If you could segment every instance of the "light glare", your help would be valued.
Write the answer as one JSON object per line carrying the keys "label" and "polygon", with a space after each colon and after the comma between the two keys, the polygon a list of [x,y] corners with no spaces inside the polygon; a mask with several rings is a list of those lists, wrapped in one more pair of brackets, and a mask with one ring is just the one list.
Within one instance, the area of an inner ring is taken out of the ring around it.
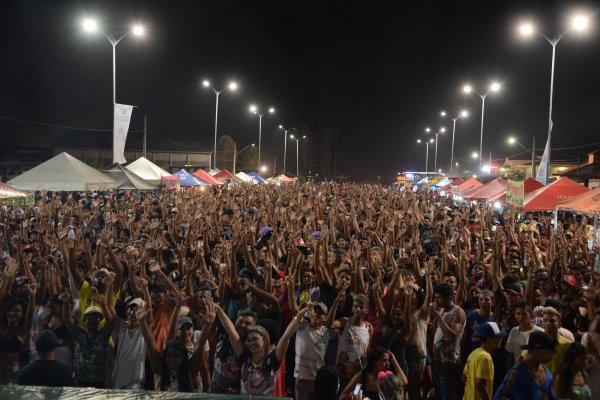
{"label": "light glare", "polygon": [[83,21],[82,25],[84,30],[88,32],[93,32],[97,30],[97,24],[94,20],[88,19],[87,19]]}
{"label": "light glare", "polygon": [[468,116],[468,112],[465,110],[463,110],[460,115],[462,116],[460,117],[466,117]]}
{"label": "light glare", "polygon": [[208,80],[204,80],[202,83],[204,87],[208,87],[210,86],[210,82]]}
{"label": "light glare", "polygon": [[508,140],[509,144],[513,144],[516,143],[516,139],[514,137],[510,137]]}
{"label": "light glare", "polygon": [[228,86],[230,90],[234,91],[237,90],[238,86],[237,83],[233,82],[230,82]]}
{"label": "light glare", "polygon": [[276,110],[272,107],[270,108],[269,109],[269,113],[274,113],[275,111]]}
{"label": "light glare", "polygon": [[492,92],[496,92],[500,90],[500,84],[496,82],[495,82],[491,84],[490,88]]}
{"label": "light glare", "polygon": [[530,36],[533,32],[534,30],[533,25],[529,23],[524,23],[526,24],[522,24],[520,28],[520,33],[525,36]]}
{"label": "light glare", "polygon": [[138,36],[142,36],[145,32],[144,33],[144,28],[140,25],[135,25],[132,30],[134,35]]}
{"label": "light glare", "polygon": [[471,93],[473,89],[472,88],[470,85],[465,85],[463,88],[463,92],[466,93]]}
{"label": "light glare", "polygon": [[587,29],[589,24],[589,20],[586,16],[580,15],[574,17],[572,21],[572,25],[573,29],[580,31]]}
{"label": "light glare", "polygon": [[442,116],[446,116],[446,112],[445,111],[441,111],[440,115]]}

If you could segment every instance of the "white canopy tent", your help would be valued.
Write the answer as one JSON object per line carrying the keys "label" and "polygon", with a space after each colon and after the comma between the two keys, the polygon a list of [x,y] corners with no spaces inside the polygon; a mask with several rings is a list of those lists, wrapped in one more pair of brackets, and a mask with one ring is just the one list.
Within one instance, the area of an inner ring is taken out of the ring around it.
{"label": "white canopy tent", "polygon": [[153,190],[158,189],[158,185],[154,185],[147,181],[141,178],[134,173],[125,168],[116,162],[104,171],[105,174],[113,179],[117,182],[117,188],[124,190]]}
{"label": "white canopy tent", "polygon": [[70,155],[64,152],[29,170],[6,183],[22,190],[37,191],[47,190],[48,191],[91,191],[112,189],[116,188],[117,184],[114,180]]}
{"label": "white canopy tent", "polygon": [[245,173],[240,171],[234,175],[247,183],[257,183],[256,179],[255,179],[251,176]]}
{"label": "white canopy tent", "polygon": [[141,157],[126,166],[126,170],[127,169],[148,182],[155,185],[161,185],[161,178],[164,176],[171,176],[171,174],[150,161],[144,157]]}

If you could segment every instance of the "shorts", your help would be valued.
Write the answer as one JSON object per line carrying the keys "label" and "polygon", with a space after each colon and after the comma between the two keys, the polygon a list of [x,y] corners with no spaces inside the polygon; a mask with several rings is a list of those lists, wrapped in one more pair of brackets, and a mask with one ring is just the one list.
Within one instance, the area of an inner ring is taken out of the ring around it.
{"label": "shorts", "polygon": [[406,358],[408,366],[409,371],[424,371],[426,363],[426,356],[423,354],[421,352],[416,345],[411,344],[406,347]]}

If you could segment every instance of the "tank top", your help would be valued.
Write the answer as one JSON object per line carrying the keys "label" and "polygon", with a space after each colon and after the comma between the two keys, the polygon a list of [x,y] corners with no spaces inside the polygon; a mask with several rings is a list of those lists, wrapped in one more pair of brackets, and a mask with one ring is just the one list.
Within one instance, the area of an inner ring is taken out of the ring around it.
{"label": "tank top", "polygon": [[367,327],[360,327],[354,325],[351,319],[348,319],[342,332],[339,337],[338,346],[337,361],[340,362],[340,358],[343,358],[355,365],[355,369],[361,370],[364,366],[362,363],[362,359],[366,354],[369,343],[369,331]]}
{"label": "tank top", "polygon": [[[434,336],[433,347],[433,359],[438,362],[456,364],[460,362],[460,343],[464,327],[464,324],[461,331],[454,340],[452,340],[445,338],[440,327],[436,323],[436,328]],[[450,327],[454,312],[459,308],[454,304],[449,310],[443,311],[441,316],[445,323]]]}
{"label": "tank top", "polygon": [[428,325],[420,316],[421,309],[414,311],[410,316],[411,324],[412,328],[410,334],[408,342],[416,347],[423,356],[427,354],[426,348],[427,326]]}

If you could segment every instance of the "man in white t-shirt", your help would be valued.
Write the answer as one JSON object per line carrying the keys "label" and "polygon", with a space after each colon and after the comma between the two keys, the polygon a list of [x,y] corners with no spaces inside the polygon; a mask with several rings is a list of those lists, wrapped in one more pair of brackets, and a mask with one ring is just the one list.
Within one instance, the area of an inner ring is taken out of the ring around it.
{"label": "man in white t-shirt", "polygon": [[310,321],[304,320],[301,325],[296,334],[295,347],[295,367],[294,371],[295,383],[295,400],[309,400],[313,398],[314,386],[317,371],[325,365],[324,358],[328,343],[331,338],[337,334],[337,332],[328,328],[324,325],[327,315],[328,309],[324,303],[321,302],[314,305],[313,311],[310,317]]}
{"label": "man in white t-shirt", "polygon": [[519,325],[511,329],[505,347],[509,355],[510,364],[513,365],[521,356],[523,346],[527,345],[529,335],[533,332],[538,331],[543,331],[543,329],[537,326],[532,323],[532,309],[530,305],[525,302],[519,302],[514,305],[515,318]]}
{"label": "man in white t-shirt", "polygon": [[[144,370],[146,350],[146,342],[139,327],[139,322],[136,314],[144,309],[145,303],[141,298],[135,298],[129,302],[127,310],[127,322],[117,316],[114,329],[118,336],[113,374],[113,388],[118,389],[142,389],[144,386]],[[111,306],[111,311],[114,312],[114,308]]]}

